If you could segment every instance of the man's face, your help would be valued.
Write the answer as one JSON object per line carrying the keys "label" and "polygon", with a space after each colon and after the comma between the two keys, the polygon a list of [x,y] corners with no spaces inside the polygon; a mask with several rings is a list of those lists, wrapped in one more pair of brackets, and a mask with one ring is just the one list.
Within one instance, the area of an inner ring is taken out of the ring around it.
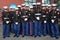
{"label": "man's face", "polygon": [[17,13],[20,11],[16,10]]}
{"label": "man's face", "polygon": [[34,11],[32,7],[30,10],[30,11]]}
{"label": "man's face", "polygon": [[57,8],[55,6],[51,8],[54,10]]}
{"label": "man's face", "polygon": [[48,9],[48,6],[46,6],[46,9]]}
{"label": "man's face", "polygon": [[43,10],[45,10],[45,7],[42,7]]}
{"label": "man's face", "polygon": [[27,5],[26,10],[29,10],[29,7]]}
{"label": "man's face", "polygon": [[4,10],[6,12],[9,10]]}

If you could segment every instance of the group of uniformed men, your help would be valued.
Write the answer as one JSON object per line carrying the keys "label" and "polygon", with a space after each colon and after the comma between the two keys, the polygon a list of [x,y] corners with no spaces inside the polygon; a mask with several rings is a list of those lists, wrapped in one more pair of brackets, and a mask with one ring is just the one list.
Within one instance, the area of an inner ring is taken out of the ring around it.
{"label": "group of uniformed men", "polygon": [[59,9],[55,8],[57,7],[57,4],[42,4],[39,2],[37,3],[33,3],[32,6],[27,5],[23,4],[21,5],[17,5],[17,7],[13,9],[8,7],[9,6],[4,6],[3,9],[4,9],[2,13],[3,17],[2,15],[3,23],[3,38],[8,37],[10,37],[10,33],[14,33],[15,34],[14,37],[19,37],[21,34],[24,38],[24,36],[35,36],[33,37],[44,35],[42,36],[51,35],[49,36],[59,38],[59,31],[58,22],[58,18],[60,18],[59,14],[60,16],[60,12]]}

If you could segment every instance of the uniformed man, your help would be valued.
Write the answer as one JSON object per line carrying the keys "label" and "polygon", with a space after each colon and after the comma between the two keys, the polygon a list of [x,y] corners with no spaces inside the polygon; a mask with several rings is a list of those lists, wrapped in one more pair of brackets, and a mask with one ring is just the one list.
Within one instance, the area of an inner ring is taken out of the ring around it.
{"label": "uniformed man", "polygon": [[22,15],[22,34],[23,38],[25,34],[26,35],[28,36],[29,35],[29,31],[28,22],[28,17],[27,12],[29,11],[26,11],[26,7],[24,7],[26,6],[22,7],[22,13],[21,11]]}
{"label": "uniformed man", "polygon": [[51,33],[52,37],[54,37],[58,38],[59,37],[59,33],[58,22],[58,14],[56,8],[57,4],[52,4],[52,8],[51,15],[51,31],[52,35]]}
{"label": "uniformed man", "polygon": [[8,7],[6,6],[4,6],[4,11],[2,13],[3,25],[3,38],[11,36],[10,35],[10,15],[8,9]]}
{"label": "uniformed man", "polygon": [[36,35],[41,36],[42,32],[41,25],[42,21],[41,23],[41,3],[39,2],[37,2],[37,13],[36,14],[38,15],[34,15],[38,18],[39,16],[40,20],[37,20],[38,24],[37,22],[38,28],[37,26],[38,30],[38,34]]}
{"label": "uniformed man", "polygon": [[10,14],[10,18],[11,22],[10,21],[11,28],[12,29],[10,29],[13,34],[14,32],[14,28],[13,30],[14,25],[12,24],[14,24],[13,20],[15,12],[15,10],[14,9],[10,7],[9,10]]}
{"label": "uniformed man", "polygon": [[[21,11],[21,5],[17,5],[17,6],[19,10],[20,18],[20,24],[22,24],[21,17],[21,13],[22,9]],[[20,29],[20,35],[22,32],[22,25],[19,26],[21,26]]]}
{"label": "uniformed man", "polygon": [[47,25],[47,20],[46,9],[46,5],[44,4],[42,4],[42,8],[41,12],[42,16],[42,31],[44,32],[42,32],[45,37],[47,34],[47,29],[46,31]]}
{"label": "uniformed man", "polygon": [[48,35],[51,35],[51,31],[50,26],[51,22],[50,24],[50,19],[51,15],[50,17],[51,11],[51,4],[47,4],[46,9],[47,21],[47,31]]}
{"label": "uniformed man", "polygon": [[34,36],[36,37],[37,36],[41,36],[41,9],[37,6],[40,6],[42,4],[38,2],[37,4],[36,2],[36,6],[37,8],[34,12]]}
{"label": "uniformed man", "polygon": [[33,32],[34,34],[33,29],[33,21],[34,17],[33,19],[34,13],[33,6],[30,6],[29,13],[28,14],[28,18],[29,26],[30,32],[29,30],[30,36],[33,36]]}
{"label": "uniformed man", "polygon": [[14,24],[13,30],[14,28],[14,35],[15,33],[14,37],[19,37],[20,33],[20,24],[21,26],[20,20],[20,16],[19,9],[17,8],[15,8],[15,13],[13,17],[13,22],[14,22],[13,26]]}

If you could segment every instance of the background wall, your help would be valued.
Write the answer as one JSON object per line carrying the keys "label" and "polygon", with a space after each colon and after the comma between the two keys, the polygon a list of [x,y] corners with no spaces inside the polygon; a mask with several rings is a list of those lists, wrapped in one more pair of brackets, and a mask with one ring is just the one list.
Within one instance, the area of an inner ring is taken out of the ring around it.
{"label": "background wall", "polygon": [[[21,4],[23,3],[23,0],[0,0],[0,8],[1,8],[6,5],[10,6],[9,5],[10,3]],[[54,3],[54,0],[50,0],[50,3]],[[42,2],[42,0],[35,0],[38,2]]]}
{"label": "background wall", "polygon": [[1,9],[4,5],[8,5],[8,7],[10,3],[20,4],[24,1],[22,0],[0,0],[0,7]]}

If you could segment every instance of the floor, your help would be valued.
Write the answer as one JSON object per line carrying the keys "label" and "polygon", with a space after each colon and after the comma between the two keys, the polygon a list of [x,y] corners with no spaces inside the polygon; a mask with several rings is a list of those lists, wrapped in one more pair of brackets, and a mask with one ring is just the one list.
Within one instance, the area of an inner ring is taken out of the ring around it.
{"label": "floor", "polygon": [[49,36],[47,36],[43,37],[45,36],[39,37],[33,38],[35,37],[27,36],[23,37],[21,36],[17,38],[15,37],[14,39],[13,35],[15,34],[11,34],[11,36],[4,39],[2,35],[3,30],[1,29],[3,28],[0,24],[0,40],[60,40],[60,38],[58,39],[53,38]]}

